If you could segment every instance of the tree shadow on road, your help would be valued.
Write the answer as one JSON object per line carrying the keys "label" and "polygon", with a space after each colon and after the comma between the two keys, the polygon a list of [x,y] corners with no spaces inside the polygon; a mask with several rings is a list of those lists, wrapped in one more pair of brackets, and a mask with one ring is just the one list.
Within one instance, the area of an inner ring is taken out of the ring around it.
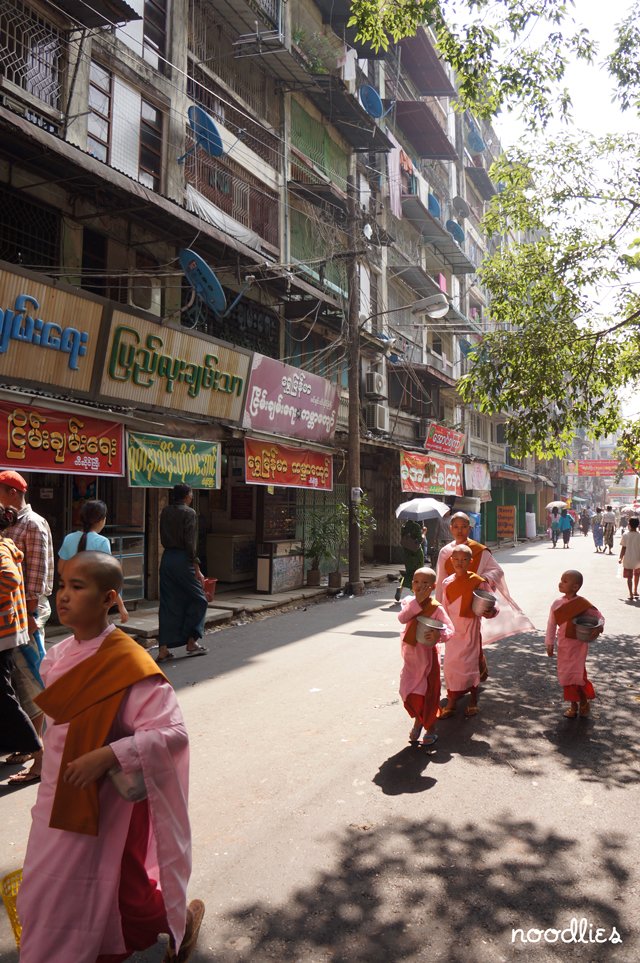
{"label": "tree shadow on road", "polygon": [[[567,944],[535,946],[536,960],[605,959],[594,951],[604,951],[607,960],[629,960],[633,935],[624,929],[617,902],[627,875],[621,863],[625,840],[596,836],[588,854],[580,840],[541,829],[532,822],[515,820],[506,814],[483,825],[454,826],[434,816],[418,821],[399,820],[391,826],[350,826],[339,841],[335,866],[292,894],[285,907],[275,908],[264,902],[247,905],[216,925],[216,958],[232,963],[272,960],[321,963],[395,963],[399,961],[469,963],[511,960],[533,949],[528,944],[512,943],[512,929],[564,929],[574,916],[606,930],[607,938],[614,926],[625,940],[621,946],[589,947]],[[587,859],[593,895],[586,895],[581,876]]]}
{"label": "tree shadow on road", "polygon": [[[637,639],[627,635],[609,636],[592,645],[587,664],[588,673],[596,688],[597,698],[592,704],[592,715],[587,719],[567,720],[563,715],[565,705],[557,678],[555,659],[547,658],[541,635],[530,633],[497,643],[487,649],[491,677],[481,691],[481,713],[469,724],[457,719],[442,721],[437,728],[448,749],[466,754],[488,757],[494,763],[507,766],[520,776],[534,777],[542,773],[550,750],[564,758],[566,765],[584,781],[601,782],[608,786],[626,786],[640,782],[640,756],[637,745],[637,721],[640,697],[640,669]],[[464,742],[468,731],[472,731],[478,741]],[[488,747],[484,752],[481,740],[486,740]]]}

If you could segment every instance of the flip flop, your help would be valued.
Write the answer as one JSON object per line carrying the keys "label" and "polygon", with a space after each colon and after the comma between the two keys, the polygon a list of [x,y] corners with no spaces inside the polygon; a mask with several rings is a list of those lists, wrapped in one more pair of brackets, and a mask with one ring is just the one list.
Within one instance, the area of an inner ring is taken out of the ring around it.
{"label": "flip flop", "polygon": [[444,719],[449,718],[455,714],[455,708],[446,706],[440,709],[439,718]]}
{"label": "flip flop", "polygon": [[170,652],[165,656],[159,657],[155,660],[157,664],[161,664],[172,660],[175,658],[174,653]]}
{"label": "flip flop", "polygon": [[438,734],[425,734],[425,735],[420,742],[421,746],[428,747],[434,745],[438,738]]}
{"label": "flip flop", "polygon": [[467,706],[464,713],[465,717],[469,718],[474,716],[478,714],[479,710],[478,706]]}
{"label": "flip flop", "polygon": [[420,734],[422,730],[422,725],[417,723],[416,723],[411,730],[409,734],[409,742],[412,744],[418,744]]}
{"label": "flip flop", "polygon": [[205,906],[203,900],[194,900],[189,903],[187,914],[187,922],[185,935],[177,956],[174,950],[170,948],[167,952],[162,963],[187,963],[196,947],[201,926],[205,910]]}
{"label": "flip flop", "polygon": [[24,770],[11,776],[7,781],[7,785],[24,785],[32,783],[40,782],[41,778],[41,773],[33,773],[32,770]]}
{"label": "flip flop", "polygon": [[2,761],[2,764],[7,765],[23,765],[27,762],[31,761],[34,757],[35,753],[13,752]]}
{"label": "flip flop", "polygon": [[195,647],[191,650],[187,649],[185,654],[190,657],[202,656],[207,655],[209,650],[207,648],[196,643]]}

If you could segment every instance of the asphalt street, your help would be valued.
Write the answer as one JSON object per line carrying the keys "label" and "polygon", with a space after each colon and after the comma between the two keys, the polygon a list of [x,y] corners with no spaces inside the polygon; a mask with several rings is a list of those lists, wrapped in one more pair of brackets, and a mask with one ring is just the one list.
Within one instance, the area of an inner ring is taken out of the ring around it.
{"label": "asphalt street", "polygon": [[[192,742],[191,812],[194,838],[194,868],[189,895],[203,897],[207,908],[199,948],[191,960],[238,963],[274,960],[301,963],[355,963],[408,961],[474,963],[520,960],[640,961],[640,845],[638,841],[640,669],[638,662],[640,604],[625,601],[627,583],[617,576],[617,537],[615,557],[595,555],[591,538],[575,537],[568,551],[540,541],[497,553],[512,592],[539,631],[496,643],[488,652],[490,675],[480,697],[481,714],[468,720],[459,715],[436,724],[440,739],[432,751],[407,745],[410,723],[397,694],[400,665],[399,628],[392,584],[358,598],[333,600],[223,629],[207,636],[208,657],[178,661],[167,668],[183,707]],[[567,568],[579,568],[586,578],[583,592],[606,616],[605,634],[592,646],[588,667],[598,695],[590,719],[566,720],[554,660],[547,658],[542,638],[560,575]],[[21,866],[35,786],[0,796],[1,874]],[[17,960],[6,917],[0,912],[0,960]]]}

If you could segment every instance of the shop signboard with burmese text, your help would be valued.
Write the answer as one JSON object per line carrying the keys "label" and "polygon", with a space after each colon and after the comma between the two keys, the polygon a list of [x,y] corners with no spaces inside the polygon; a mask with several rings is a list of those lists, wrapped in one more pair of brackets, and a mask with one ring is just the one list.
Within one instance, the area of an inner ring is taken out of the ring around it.
{"label": "shop signboard with burmese text", "polygon": [[186,484],[192,488],[213,490],[221,488],[220,461],[221,444],[197,440],[127,432],[127,463],[128,479],[130,487],[170,488],[177,484]]}
{"label": "shop signboard with burmese text", "polygon": [[332,440],[335,432],[339,401],[338,386],[321,377],[258,354],[254,354],[250,376],[243,422],[243,427],[255,431],[262,431],[308,441],[326,442]]}
{"label": "shop signboard with burmese text", "polygon": [[138,405],[198,414],[239,424],[242,418],[248,373],[251,359],[250,352],[228,346],[213,339],[116,310],[113,314],[109,328],[105,361],[99,388],[101,396],[121,402],[132,402]]}
{"label": "shop signboard with burmese text", "polygon": [[103,314],[103,303],[32,278],[26,274],[5,270],[4,263],[0,269],[0,378],[15,384],[36,384],[40,387],[49,386],[80,392],[90,392],[99,333]]}
{"label": "shop signboard with burmese text", "polygon": [[429,426],[424,446],[427,450],[440,452],[446,455],[459,455],[463,452],[465,440],[465,434],[432,422]]}
{"label": "shop signboard with burmese text", "polygon": [[301,488],[322,491],[331,491],[333,487],[333,454],[276,444],[251,438],[245,438],[245,479],[247,484]]}
{"label": "shop signboard with burmese text", "polygon": [[400,451],[401,490],[405,492],[434,495],[463,495],[462,472],[462,465],[460,461],[412,452]]}
{"label": "shop signboard with burmese text", "polygon": [[516,535],[516,507],[512,505],[497,506],[497,535],[498,539],[515,539]]}
{"label": "shop signboard with burmese text", "polygon": [[21,472],[35,471],[53,473],[88,474],[119,476],[124,475],[124,433],[122,425],[77,413],[69,414],[25,404],[0,402],[0,466]]}

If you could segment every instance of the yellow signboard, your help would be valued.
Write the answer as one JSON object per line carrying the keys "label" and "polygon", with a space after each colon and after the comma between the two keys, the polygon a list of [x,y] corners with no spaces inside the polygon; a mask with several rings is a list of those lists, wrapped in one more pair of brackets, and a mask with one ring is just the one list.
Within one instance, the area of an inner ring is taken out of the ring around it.
{"label": "yellow signboard", "polygon": [[100,392],[102,396],[117,400],[199,414],[237,422],[242,419],[244,399],[251,355],[203,337],[172,327],[114,311],[111,323]]}

